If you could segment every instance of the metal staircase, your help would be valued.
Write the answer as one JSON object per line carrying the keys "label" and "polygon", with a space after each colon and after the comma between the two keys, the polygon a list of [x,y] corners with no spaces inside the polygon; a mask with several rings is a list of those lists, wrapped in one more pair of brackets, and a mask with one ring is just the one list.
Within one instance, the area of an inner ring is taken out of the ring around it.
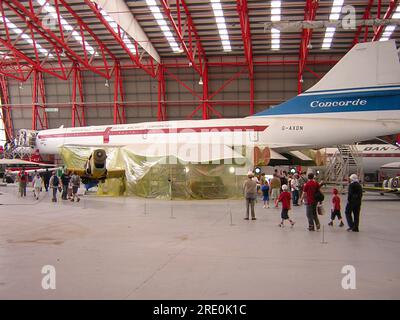
{"label": "metal staircase", "polygon": [[355,145],[339,145],[337,147],[338,151],[331,157],[327,159],[327,168],[324,175],[324,181],[335,184],[339,185],[343,185],[347,183],[349,176],[354,173],[357,174],[360,179],[363,180],[363,170],[361,156],[357,149]]}

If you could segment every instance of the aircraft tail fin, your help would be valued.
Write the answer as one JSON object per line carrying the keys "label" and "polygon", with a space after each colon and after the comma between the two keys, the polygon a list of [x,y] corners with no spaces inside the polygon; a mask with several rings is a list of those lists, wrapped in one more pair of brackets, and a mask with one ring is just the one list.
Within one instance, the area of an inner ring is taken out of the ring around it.
{"label": "aircraft tail fin", "polygon": [[384,119],[400,120],[400,63],[395,40],[357,44],[315,85],[303,93],[292,99],[275,107],[267,109],[254,116],[305,115],[317,114],[324,117],[347,117],[357,112],[357,118],[375,119],[376,120]]}
{"label": "aircraft tail fin", "polygon": [[315,85],[305,92],[314,92],[330,90],[336,90],[354,88],[367,88],[383,86],[400,85],[400,64],[394,39],[389,41],[362,43],[357,44]]}

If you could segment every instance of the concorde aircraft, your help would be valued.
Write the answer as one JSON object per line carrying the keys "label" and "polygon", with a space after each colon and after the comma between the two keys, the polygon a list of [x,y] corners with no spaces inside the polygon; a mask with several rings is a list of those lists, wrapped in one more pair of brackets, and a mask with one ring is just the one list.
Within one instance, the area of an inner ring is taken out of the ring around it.
{"label": "concorde aircraft", "polygon": [[148,147],[153,151],[155,145],[174,146],[185,144],[200,145],[218,144],[229,147],[240,145],[253,145],[269,147],[274,152],[326,147],[331,145],[348,144],[386,135],[397,134],[400,130],[400,64],[394,39],[389,41],[357,44],[316,84],[312,88],[280,105],[267,109],[249,117],[237,119],[187,120],[113,125],[50,129],[37,132],[36,145],[41,154],[57,154],[61,147],[69,145],[95,147],[139,145]]}

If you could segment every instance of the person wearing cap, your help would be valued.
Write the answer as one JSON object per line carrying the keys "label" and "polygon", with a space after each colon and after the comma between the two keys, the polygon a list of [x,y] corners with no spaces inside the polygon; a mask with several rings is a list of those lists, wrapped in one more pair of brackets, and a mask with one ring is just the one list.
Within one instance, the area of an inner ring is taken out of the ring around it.
{"label": "person wearing cap", "polygon": [[339,226],[341,227],[345,226],[344,225],[341,214],[341,202],[340,198],[338,194],[338,190],[335,188],[333,188],[332,206],[331,213],[331,220],[328,224],[329,226],[333,226],[333,221],[335,220],[336,216],[340,222]]}
{"label": "person wearing cap", "polygon": [[246,199],[246,215],[245,220],[249,220],[249,210],[251,207],[251,212],[252,220],[256,220],[254,206],[255,208],[255,201],[257,197],[257,185],[256,181],[253,180],[254,175],[252,171],[249,171],[247,175],[248,179],[247,178],[243,186],[245,199]]}
{"label": "person wearing cap", "polygon": [[288,186],[286,184],[282,185],[282,192],[279,196],[279,197],[276,201],[276,205],[278,202],[282,202],[281,221],[279,225],[280,227],[284,227],[284,222],[285,220],[289,220],[291,227],[293,227],[295,223],[295,222],[290,219],[288,213],[291,208],[290,204],[291,202],[291,194],[288,190]]}
{"label": "person wearing cap", "polygon": [[355,174],[350,175],[350,183],[348,189],[348,193],[346,209],[345,208],[346,219],[349,227],[347,231],[359,232],[359,219],[361,206],[362,196],[363,192],[362,187],[358,180],[358,176]]}

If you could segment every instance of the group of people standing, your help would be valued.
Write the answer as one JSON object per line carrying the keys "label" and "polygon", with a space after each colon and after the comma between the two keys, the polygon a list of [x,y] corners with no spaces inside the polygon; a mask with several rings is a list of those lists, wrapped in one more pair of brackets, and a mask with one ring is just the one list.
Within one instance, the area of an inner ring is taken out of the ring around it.
{"label": "group of people standing", "polygon": [[[63,172],[59,177],[55,171],[50,172],[47,168],[46,171],[41,174],[35,171],[32,178],[32,185],[35,199],[39,201],[39,196],[43,189],[44,188],[47,193],[51,188],[52,196],[52,202],[57,202],[57,196],[58,192],[61,192],[61,200],[69,200],[72,202],[76,201],[79,202],[80,200],[78,193],[81,181],[79,176],[73,172],[70,174],[67,172]],[[21,170],[18,174],[19,192],[21,197],[26,197],[26,191],[27,185],[29,181],[29,174],[25,170]]]}
{"label": "group of people standing", "polygon": [[[258,196],[258,189],[261,190],[263,197],[263,208],[270,208],[270,200],[272,200],[276,209],[280,203],[282,203],[281,220],[279,226],[284,228],[284,223],[287,219],[293,228],[295,222],[289,218],[289,211],[292,205],[297,206],[304,203],[306,207],[306,214],[308,222],[308,231],[320,230],[319,210],[322,210],[322,204],[324,197],[320,189],[324,184],[316,181],[313,173],[309,173],[308,175],[304,172],[287,175],[285,171],[280,176],[276,169],[270,182],[263,173],[259,178],[255,177],[252,171],[248,171],[248,177],[244,184],[244,195],[246,199],[246,215],[245,220],[249,220],[249,213],[251,212],[252,220],[256,220],[255,213],[255,203]],[[362,187],[358,180],[357,175],[353,174],[350,177],[350,182],[348,190],[347,203],[345,211],[346,218],[348,225],[348,231],[359,232],[359,220],[362,197]],[[344,225],[341,213],[340,197],[337,189],[334,187],[332,201],[331,220],[327,225],[332,226],[336,217],[340,222],[339,226],[343,227]]]}

